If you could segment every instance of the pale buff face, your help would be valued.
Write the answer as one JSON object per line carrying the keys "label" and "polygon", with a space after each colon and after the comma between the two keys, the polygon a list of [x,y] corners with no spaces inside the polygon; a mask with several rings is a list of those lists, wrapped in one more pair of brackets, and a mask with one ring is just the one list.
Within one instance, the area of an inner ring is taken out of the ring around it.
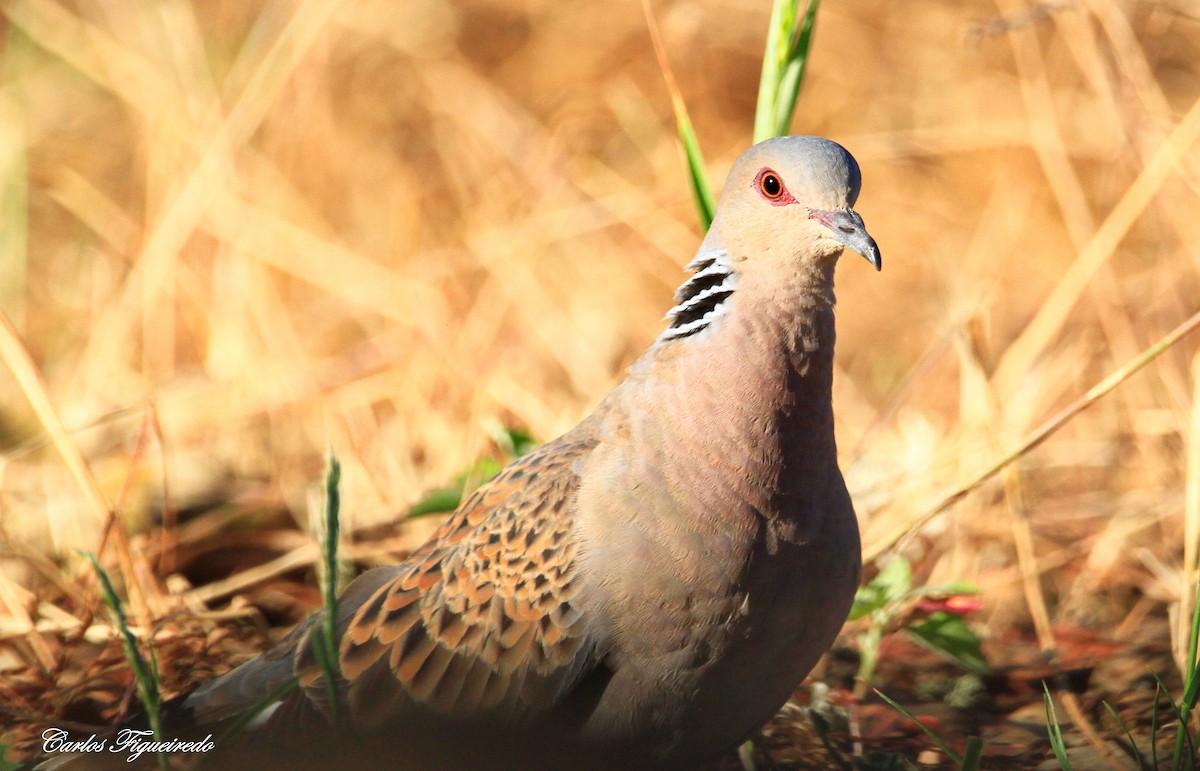
{"label": "pale buff face", "polygon": [[835,257],[845,246],[859,252],[879,269],[879,251],[858,214],[852,208],[861,188],[861,173],[853,157],[842,146],[820,137],[792,136],[766,140],[745,151],[730,171],[713,227],[724,246],[736,254],[741,272],[784,267],[789,259],[821,259]]}

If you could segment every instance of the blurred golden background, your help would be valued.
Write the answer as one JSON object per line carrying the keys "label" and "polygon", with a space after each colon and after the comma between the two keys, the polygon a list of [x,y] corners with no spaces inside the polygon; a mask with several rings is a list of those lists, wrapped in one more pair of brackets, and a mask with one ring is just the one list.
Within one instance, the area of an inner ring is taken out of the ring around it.
{"label": "blurred golden background", "polygon": [[[162,516],[215,501],[278,502],[305,529],[327,449],[343,462],[343,525],[349,532],[393,521],[424,493],[490,452],[498,425],[524,427],[543,441],[571,427],[606,394],[655,335],[700,238],[664,86],[638,2],[459,0],[161,0],[4,0],[0,101],[0,308],[11,324],[0,366],[0,630],[10,642],[49,619],[37,596],[53,578],[45,557],[81,571],[71,548],[98,549],[105,510],[115,506],[130,535],[154,531]],[[935,517],[930,510],[1012,450],[1036,427],[1200,309],[1200,8],[1194,2],[1129,0],[832,2],[822,4],[794,131],[832,137],[856,154],[865,178],[858,207],[885,255],[882,275],[852,257],[839,268],[839,367],[834,396],[842,460],[872,559],[901,544],[923,581],[969,580],[983,587],[979,631],[1036,630],[1045,648],[1061,624],[1101,629],[1118,640],[1148,622],[1190,613],[1200,515],[1200,342],[1189,336],[990,481]],[[748,144],[769,2],[654,2],[666,49],[717,185],[734,157]],[[316,555],[307,536],[263,546],[303,567]]]}

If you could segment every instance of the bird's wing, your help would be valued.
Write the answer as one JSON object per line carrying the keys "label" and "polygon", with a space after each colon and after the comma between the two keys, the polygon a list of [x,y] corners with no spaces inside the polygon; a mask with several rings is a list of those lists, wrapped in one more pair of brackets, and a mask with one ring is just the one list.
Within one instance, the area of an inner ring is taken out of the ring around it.
{"label": "bird's wing", "polygon": [[[562,438],[523,456],[473,493],[425,544],[400,565],[369,570],[350,585],[338,603],[342,694],[356,723],[368,725],[394,719],[413,703],[461,719],[495,714],[514,718],[539,711],[559,701],[599,660],[602,648],[598,624],[581,610],[574,509],[579,482],[578,467],[595,443]],[[313,617],[271,650],[192,694],[187,704],[198,718],[219,721],[255,704],[294,675],[299,676],[304,696],[319,704],[327,692],[308,639],[319,626]]]}

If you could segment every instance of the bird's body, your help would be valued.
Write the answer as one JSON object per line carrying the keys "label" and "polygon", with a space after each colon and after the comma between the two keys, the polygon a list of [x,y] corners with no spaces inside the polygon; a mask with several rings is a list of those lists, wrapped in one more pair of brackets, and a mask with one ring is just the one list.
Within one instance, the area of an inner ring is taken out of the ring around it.
{"label": "bird's body", "polygon": [[836,459],[831,400],[834,332],[833,271],[842,247],[850,244],[878,265],[878,251],[851,207],[859,189],[858,165],[839,145],[812,137],[789,137],[755,145],[733,168],[715,221],[677,298],[669,326],[595,412],[566,434],[519,459],[469,497],[426,544],[400,565],[372,570],[357,578],[339,601],[341,724],[331,727],[327,692],[308,643],[318,624],[312,619],[269,652],[201,688],[176,705],[176,713],[201,726],[231,720],[296,675],[301,683],[262,727],[249,730],[226,753],[231,760],[253,756],[246,766],[355,754],[375,768],[600,767],[691,768],[731,748],[775,713],[834,639],[850,607],[861,564],[857,523]]}

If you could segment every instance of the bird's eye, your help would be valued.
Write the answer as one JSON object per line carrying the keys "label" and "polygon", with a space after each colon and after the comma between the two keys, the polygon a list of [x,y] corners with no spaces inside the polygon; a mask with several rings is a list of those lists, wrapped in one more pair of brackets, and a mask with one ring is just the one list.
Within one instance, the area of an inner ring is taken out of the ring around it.
{"label": "bird's eye", "polygon": [[782,181],[775,172],[769,170],[760,175],[759,186],[761,191],[764,196],[770,199],[777,199],[784,193],[784,187]]}

